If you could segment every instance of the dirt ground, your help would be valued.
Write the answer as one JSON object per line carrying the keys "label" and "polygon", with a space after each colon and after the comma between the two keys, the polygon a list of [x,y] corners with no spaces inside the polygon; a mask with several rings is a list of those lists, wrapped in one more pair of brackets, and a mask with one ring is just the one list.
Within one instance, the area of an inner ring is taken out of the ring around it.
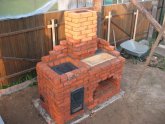
{"label": "dirt ground", "polygon": [[[136,88],[135,92],[130,90],[135,83],[142,68],[142,64],[138,63],[137,65],[132,63],[131,61],[127,61],[124,69],[122,81],[122,88],[126,93],[123,98],[118,100],[102,110],[98,112],[91,117],[80,123],[83,124],[165,124],[165,72],[162,71],[156,68],[148,68],[145,72],[140,82]],[[11,95],[0,98],[0,114],[3,118],[6,124],[46,124],[45,122],[33,106],[32,99],[38,98],[37,92],[37,88],[36,86],[30,87],[22,91],[15,93]]]}

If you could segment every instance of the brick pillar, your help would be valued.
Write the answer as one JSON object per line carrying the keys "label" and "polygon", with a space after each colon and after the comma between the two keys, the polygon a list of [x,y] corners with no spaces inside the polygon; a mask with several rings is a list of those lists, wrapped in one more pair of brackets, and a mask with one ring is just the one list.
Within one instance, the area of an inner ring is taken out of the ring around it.
{"label": "brick pillar", "polygon": [[97,48],[96,37],[97,39],[97,33],[96,35],[97,29],[97,15],[96,11],[88,10],[76,10],[74,11],[66,11],[65,14],[65,31],[66,39],[68,42],[68,46],[69,48],[68,53],[70,53],[73,58],[74,55],[74,58],[83,58],[88,56],[95,52]]}
{"label": "brick pillar", "polygon": [[95,11],[85,10],[80,11],[82,10],[78,11],[69,11],[65,12],[65,31],[66,39],[72,42],[84,42],[94,39],[92,38],[96,38],[97,24],[97,16]]}
{"label": "brick pillar", "polygon": [[93,5],[94,3],[93,9],[96,11],[101,12],[102,7],[103,3],[103,0],[93,0]]}
{"label": "brick pillar", "polygon": [[102,19],[103,15],[102,10],[103,0],[93,0],[93,5],[94,3],[93,8],[93,10],[97,11],[98,13],[97,12],[98,20],[97,18],[98,24],[97,29],[98,29],[97,33],[98,37],[102,38]]}

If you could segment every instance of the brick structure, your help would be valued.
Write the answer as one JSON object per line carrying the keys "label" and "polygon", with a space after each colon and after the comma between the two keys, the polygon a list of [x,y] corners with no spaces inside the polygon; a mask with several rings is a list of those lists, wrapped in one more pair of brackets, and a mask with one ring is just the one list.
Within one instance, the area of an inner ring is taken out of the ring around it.
{"label": "brick structure", "polygon": [[71,57],[72,56],[74,58],[81,59],[90,55],[94,54],[97,49],[97,45],[96,41],[97,37],[96,33],[97,31],[97,14],[95,11],[87,10],[81,10],[77,11],[69,11],[65,12],[65,31],[66,39],[68,42],[68,51]]}
{"label": "brick structure", "polygon": [[[38,85],[40,97],[43,106],[51,116],[58,124],[62,124],[67,122],[74,118],[80,114],[84,113],[85,109],[91,109],[95,107],[99,104],[110,98],[115,94],[120,92],[120,83],[122,70],[125,60],[120,56],[119,52],[115,51],[113,46],[112,46],[106,41],[97,37],[96,34],[97,29],[96,12],[88,10],[82,10],[80,11],[69,11],[65,12],[65,28],[66,40],[60,42],[61,45],[55,46],[53,50],[49,52],[49,55],[42,58],[42,61],[37,64]],[[85,59],[96,55],[98,51],[111,55],[115,58],[105,61],[94,66],[90,66],[90,65],[84,62]]]}
{"label": "brick structure", "polygon": [[103,1],[104,0],[93,0],[93,5],[94,3],[93,9],[96,11],[100,12],[102,7]]}

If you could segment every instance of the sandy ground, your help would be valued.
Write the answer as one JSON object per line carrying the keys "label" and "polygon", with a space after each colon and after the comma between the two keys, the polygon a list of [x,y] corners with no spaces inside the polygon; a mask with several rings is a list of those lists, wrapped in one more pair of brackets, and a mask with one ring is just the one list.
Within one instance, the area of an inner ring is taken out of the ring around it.
{"label": "sandy ground", "polygon": [[[148,68],[145,72],[140,82],[136,88],[135,93],[134,90],[130,90],[135,83],[142,68],[142,64],[138,63],[137,66],[130,61],[128,61],[124,69],[122,83],[122,88],[126,93],[124,98],[118,100],[110,105],[104,109],[95,114],[91,117],[80,123],[83,124],[165,124],[165,72],[155,68]],[[0,114],[3,118],[6,124],[46,124],[45,122],[33,106],[32,100],[38,97],[37,91],[37,87],[29,87],[29,88],[11,95],[0,98]]]}

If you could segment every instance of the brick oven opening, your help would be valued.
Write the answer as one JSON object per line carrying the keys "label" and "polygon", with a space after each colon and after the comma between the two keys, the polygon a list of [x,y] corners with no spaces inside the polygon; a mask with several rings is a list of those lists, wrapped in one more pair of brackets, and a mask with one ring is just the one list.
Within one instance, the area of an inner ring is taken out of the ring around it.
{"label": "brick oven opening", "polygon": [[93,98],[94,100],[99,98],[107,93],[112,93],[117,87],[116,80],[112,75],[112,77],[107,79],[100,82],[99,82],[98,86],[94,92],[93,94]]}
{"label": "brick oven opening", "polygon": [[79,88],[81,89],[78,89],[74,91],[71,92],[71,104],[70,108],[71,110],[71,114],[73,114],[83,109],[84,103],[84,88]]}
{"label": "brick oven opening", "polygon": [[63,63],[59,65],[53,66],[52,69],[57,73],[60,75],[61,75],[68,72],[72,71],[79,68],[76,67],[76,66],[69,62],[64,62],[66,63]]}

